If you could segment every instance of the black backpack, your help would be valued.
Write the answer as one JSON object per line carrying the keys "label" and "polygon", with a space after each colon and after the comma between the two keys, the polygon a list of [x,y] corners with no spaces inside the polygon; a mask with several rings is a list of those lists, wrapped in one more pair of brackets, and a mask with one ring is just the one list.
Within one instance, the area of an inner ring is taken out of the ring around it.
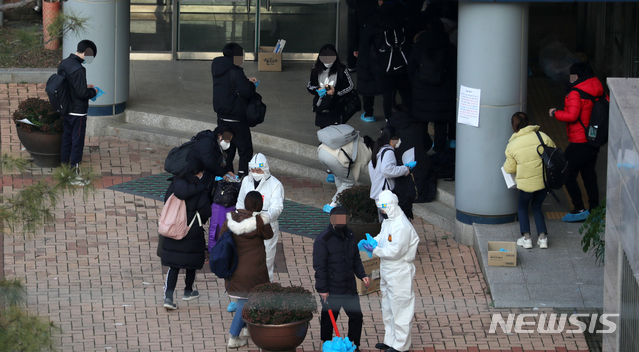
{"label": "black backpack", "polygon": [[[568,176],[568,164],[564,154],[560,148],[555,148],[547,146],[544,142],[539,132],[536,132],[541,144],[537,147],[537,151],[542,160],[543,166],[543,176],[545,187],[553,196],[560,203],[558,199],[552,190],[562,188]],[[542,152],[538,151],[540,146],[542,148]]]}
{"label": "black backpack", "polygon": [[[418,195],[417,188],[413,174],[411,171],[408,175],[394,178],[395,184],[394,188],[391,190],[398,198],[399,205],[406,216],[410,219],[414,219],[412,208],[413,203],[417,199]],[[390,189],[390,187],[387,180],[385,178],[384,183],[383,190]],[[385,152],[393,150],[387,148],[383,152],[379,162],[382,162]]]}
{"label": "black backpack", "polygon": [[70,94],[68,83],[65,76],[55,73],[50,76],[46,84],[45,90],[53,109],[61,115],[67,115],[73,110],[73,101]]}
{"label": "black backpack", "polygon": [[437,86],[441,85],[447,72],[447,61],[448,57],[447,52],[447,47],[439,48],[432,51],[426,51],[422,53],[420,60],[420,64],[417,76],[417,79],[422,83],[428,86]]}
{"label": "black backpack", "polygon": [[212,273],[223,279],[228,278],[236,271],[238,264],[238,257],[236,247],[233,238],[233,234],[230,230],[223,233],[211,250],[209,256],[209,265]]}
{"label": "black backpack", "polygon": [[187,164],[187,157],[189,153],[197,143],[198,141],[194,135],[191,140],[181,145],[170,150],[166,158],[164,167],[165,171],[175,175],[179,174],[184,168]]}
{"label": "black backpack", "polygon": [[591,146],[599,147],[607,143],[608,139],[609,123],[609,102],[606,98],[605,93],[598,97],[595,97],[577,88],[572,88],[579,93],[581,99],[587,99],[593,102],[593,107],[590,119],[589,126],[586,127],[579,117],[578,120],[584,129],[587,141]]}
{"label": "black backpack", "polygon": [[392,76],[397,76],[407,74],[407,69],[408,61],[403,51],[403,47],[406,41],[403,28],[387,30],[375,34],[373,40],[373,44],[371,48],[371,67],[373,72],[377,74],[382,74]]}
{"label": "black backpack", "polygon": [[266,113],[267,106],[263,103],[261,94],[255,93],[249,102],[247,108],[246,114],[248,126],[252,128],[264,122]]}

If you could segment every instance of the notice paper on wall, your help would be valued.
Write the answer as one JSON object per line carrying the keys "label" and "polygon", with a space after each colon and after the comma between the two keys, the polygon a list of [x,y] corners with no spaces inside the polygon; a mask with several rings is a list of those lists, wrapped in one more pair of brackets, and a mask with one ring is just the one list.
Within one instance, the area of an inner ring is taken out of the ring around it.
{"label": "notice paper on wall", "polygon": [[479,127],[480,100],[481,90],[472,88],[466,87],[462,85],[460,88],[459,107],[458,116],[458,123],[470,125],[475,127]]}

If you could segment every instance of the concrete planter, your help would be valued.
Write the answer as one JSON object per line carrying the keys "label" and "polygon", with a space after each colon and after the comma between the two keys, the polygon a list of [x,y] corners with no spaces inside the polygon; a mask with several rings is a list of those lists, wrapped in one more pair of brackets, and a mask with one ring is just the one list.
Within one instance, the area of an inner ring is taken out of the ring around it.
{"label": "concrete planter", "polygon": [[61,163],[62,134],[49,134],[41,132],[27,132],[18,127],[17,128],[17,134],[20,141],[33,158],[35,166],[44,167],[49,167],[53,168],[59,166]]}
{"label": "concrete planter", "polygon": [[43,5],[42,11],[43,21],[43,32],[44,36],[43,39],[45,44],[43,48],[50,50],[55,50],[59,48],[60,44],[60,39],[56,39],[49,41],[51,37],[48,32],[48,28],[54,21],[56,17],[60,12],[61,6],[61,2],[53,2],[43,1],[42,5]]}
{"label": "concrete planter", "polygon": [[[308,318],[297,322],[279,325],[270,325],[254,324],[247,322],[247,327],[251,338],[255,345],[265,351],[294,351],[303,342],[308,331],[309,323],[312,318]],[[240,312],[235,314],[242,314]]]}

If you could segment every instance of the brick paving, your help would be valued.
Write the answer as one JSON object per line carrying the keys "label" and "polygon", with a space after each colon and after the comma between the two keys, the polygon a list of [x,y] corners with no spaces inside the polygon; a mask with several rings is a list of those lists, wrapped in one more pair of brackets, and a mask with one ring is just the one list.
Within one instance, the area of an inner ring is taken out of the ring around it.
{"label": "brick paving", "polygon": [[[170,148],[114,137],[90,137],[86,142],[84,164],[103,176],[97,184],[97,192],[85,203],[80,196],[64,196],[56,212],[57,222],[28,239],[6,235],[4,239],[4,272],[6,276],[22,278],[26,284],[29,308],[50,319],[63,330],[58,339],[61,351],[221,351],[226,349],[227,333],[232,317],[226,310],[228,301],[222,281],[209,272],[199,272],[196,281],[201,295],[199,299],[187,302],[178,300],[179,310],[167,313],[162,307],[163,271],[155,252],[157,245],[157,223],[162,203],[151,199],[117,192],[104,187],[162,172],[163,159]],[[477,352],[500,351],[520,352],[539,351],[588,351],[583,334],[522,334],[488,333],[492,313],[550,313],[546,310],[496,309],[490,307],[491,300],[473,249],[453,242],[451,234],[421,220],[412,222],[421,238],[416,261],[416,309],[413,330],[413,351],[436,352],[454,351]],[[276,274],[276,280],[286,285],[301,285],[313,291],[312,239],[284,233],[281,237],[282,263],[287,268]],[[1,152],[29,157],[21,148],[9,116],[23,98],[36,96],[45,97],[42,84],[0,85]],[[288,199],[320,208],[332,197],[334,186],[303,178],[280,176]],[[362,350],[369,350],[383,335],[379,292],[361,297],[364,320]],[[3,194],[8,194],[48,173],[49,169],[34,168],[23,174],[4,174],[0,180]],[[308,336],[298,351],[316,351],[320,349],[318,315],[312,322]],[[347,331],[346,319],[339,319],[340,331]],[[239,351],[251,351],[257,349],[250,343]],[[184,286],[180,277],[177,292]]]}

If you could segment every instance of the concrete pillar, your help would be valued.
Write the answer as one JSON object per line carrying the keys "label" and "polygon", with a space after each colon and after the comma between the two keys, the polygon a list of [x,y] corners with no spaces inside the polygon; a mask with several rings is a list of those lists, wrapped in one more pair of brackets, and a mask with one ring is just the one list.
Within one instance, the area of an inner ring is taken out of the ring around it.
{"label": "concrete pillar", "polygon": [[479,127],[457,124],[456,169],[456,185],[455,189],[459,242],[472,245],[472,232],[468,228],[474,223],[497,224],[515,221],[517,210],[517,191],[507,189],[500,170],[505,158],[504,150],[513,131],[510,122],[511,117],[516,111],[526,111],[528,34],[528,3],[474,2],[459,1],[458,53],[458,94],[460,85],[481,90],[481,101]]}
{"label": "concrete pillar", "polygon": [[117,120],[123,121],[124,112],[129,95],[129,62],[130,0],[70,0],[63,3],[63,11],[67,14],[73,13],[89,19],[86,23],[87,30],[78,34],[72,33],[67,34],[63,40],[63,47],[64,57],[76,51],[77,43],[85,38],[91,40],[97,45],[97,54],[92,64],[85,64],[87,72],[87,83],[96,85],[106,93],[94,102],[89,101],[89,106],[87,126],[87,135],[105,135],[106,126]]}

